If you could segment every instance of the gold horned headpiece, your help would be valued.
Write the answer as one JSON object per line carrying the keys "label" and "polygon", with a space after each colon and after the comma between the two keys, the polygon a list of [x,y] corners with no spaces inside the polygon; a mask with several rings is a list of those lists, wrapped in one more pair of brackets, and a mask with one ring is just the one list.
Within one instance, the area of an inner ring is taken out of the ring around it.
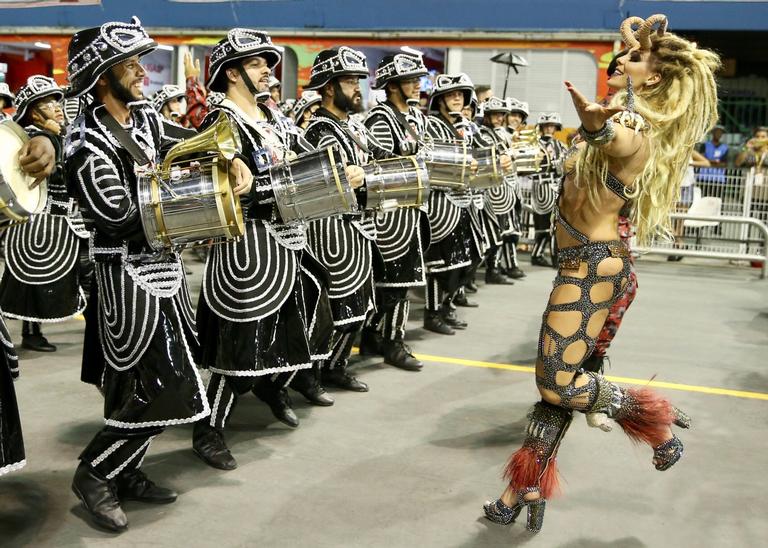
{"label": "gold horned headpiece", "polygon": [[[645,19],[635,16],[626,19],[621,23],[620,31],[624,42],[630,51],[648,51],[651,47],[651,40],[650,36],[655,27],[658,36],[662,36],[666,32],[668,20],[666,16],[662,14],[655,14]],[[637,29],[633,29],[633,25],[637,25]]]}

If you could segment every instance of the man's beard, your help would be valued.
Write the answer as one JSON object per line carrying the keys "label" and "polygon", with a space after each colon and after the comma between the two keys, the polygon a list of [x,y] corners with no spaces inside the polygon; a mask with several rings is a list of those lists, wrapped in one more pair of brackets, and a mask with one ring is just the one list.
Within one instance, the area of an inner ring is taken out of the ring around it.
{"label": "man's beard", "polygon": [[358,96],[358,92],[351,98],[345,95],[338,82],[336,82],[333,100],[333,104],[335,108],[343,112],[360,113],[363,109],[362,101],[355,103],[354,98]]}
{"label": "man's beard", "polygon": [[143,96],[137,98],[131,93],[130,89],[126,87],[121,83],[110,69],[105,74],[109,83],[113,93],[117,99],[126,104],[132,103],[136,101],[141,100]]}

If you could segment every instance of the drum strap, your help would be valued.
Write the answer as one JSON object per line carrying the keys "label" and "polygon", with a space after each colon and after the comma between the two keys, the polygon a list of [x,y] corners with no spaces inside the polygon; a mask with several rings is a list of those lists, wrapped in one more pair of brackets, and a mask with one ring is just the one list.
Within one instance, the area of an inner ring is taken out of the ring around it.
{"label": "drum strap", "polygon": [[417,142],[422,142],[418,136],[411,125],[407,120],[402,112],[396,107],[388,101],[386,102],[390,107],[394,116],[404,130]]}
{"label": "drum strap", "polygon": [[144,166],[150,164],[150,160],[144,151],[133,139],[121,124],[118,123],[104,107],[98,111],[98,117],[100,121],[113,135],[123,147],[132,157],[137,165]]}
{"label": "drum strap", "polygon": [[348,137],[364,152],[369,155],[371,152],[366,144],[361,141],[358,136],[353,133],[346,125],[340,125],[340,126]]}

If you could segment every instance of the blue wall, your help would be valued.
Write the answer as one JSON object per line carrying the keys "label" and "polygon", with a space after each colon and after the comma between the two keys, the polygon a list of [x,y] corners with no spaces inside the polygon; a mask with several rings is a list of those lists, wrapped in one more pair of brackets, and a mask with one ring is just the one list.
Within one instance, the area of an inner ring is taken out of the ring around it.
{"label": "blue wall", "polygon": [[615,31],[623,18],[628,15],[648,16],[653,13],[666,13],[669,17],[671,30],[768,30],[768,2],[713,1],[597,0],[269,0],[245,0],[217,3],[178,3],[165,0],[102,0],[101,6],[0,9],[0,27],[44,26],[80,28],[99,25],[108,20],[126,20],[137,14],[145,26],[209,29],[218,29],[245,26],[259,28],[284,28],[346,30],[437,30],[442,29],[465,30],[533,30],[537,31],[582,30]]}

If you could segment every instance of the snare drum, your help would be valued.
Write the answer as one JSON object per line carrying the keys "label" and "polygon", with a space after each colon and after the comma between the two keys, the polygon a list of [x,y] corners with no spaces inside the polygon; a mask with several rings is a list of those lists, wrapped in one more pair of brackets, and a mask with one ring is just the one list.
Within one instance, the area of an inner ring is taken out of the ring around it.
{"label": "snare drum", "polygon": [[477,171],[470,179],[470,188],[480,190],[495,187],[503,183],[503,178],[500,157],[495,146],[479,148],[473,149],[473,158],[477,161],[478,165]]}
{"label": "snare drum", "polygon": [[465,190],[469,183],[472,159],[471,153],[467,148],[466,143],[460,142],[453,143],[445,142],[433,142],[424,147],[424,157],[430,177],[430,184],[434,187],[447,188],[457,190]]}
{"label": "snare drum", "polygon": [[200,241],[219,238],[230,239],[241,236],[244,231],[244,222],[239,198],[232,190],[229,175],[229,161],[214,157],[182,167],[172,166],[168,179],[162,179],[158,173],[139,177],[138,205],[146,238],[152,249],[159,250],[173,248]]}
{"label": "snare drum", "polygon": [[324,218],[339,214],[354,213],[357,209],[357,203],[354,191],[346,179],[345,166],[337,147],[331,146],[299,155],[296,159],[278,164],[269,169],[269,174],[275,199],[282,221],[286,223],[293,221],[310,221]]}
{"label": "snare drum", "polygon": [[35,179],[22,172],[19,161],[19,152],[29,138],[23,128],[9,119],[0,123],[0,211],[3,215],[0,219],[0,229],[8,228],[13,225],[23,223],[29,220],[29,216],[40,213],[45,209],[47,197],[47,184],[46,180],[34,188],[28,188]]}
{"label": "snare drum", "polygon": [[519,175],[525,175],[539,172],[541,169],[541,165],[543,154],[539,146],[533,145],[522,144],[513,148],[513,158],[515,166],[515,172]]}
{"label": "snare drum", "polygon": [[416,207],[422,206],[428,200],[430,180],[424,159],[413,156],[406,156],[373,162],[364,167],[367,193],[366,208],[371,210],[388,211],[395,208]]}

